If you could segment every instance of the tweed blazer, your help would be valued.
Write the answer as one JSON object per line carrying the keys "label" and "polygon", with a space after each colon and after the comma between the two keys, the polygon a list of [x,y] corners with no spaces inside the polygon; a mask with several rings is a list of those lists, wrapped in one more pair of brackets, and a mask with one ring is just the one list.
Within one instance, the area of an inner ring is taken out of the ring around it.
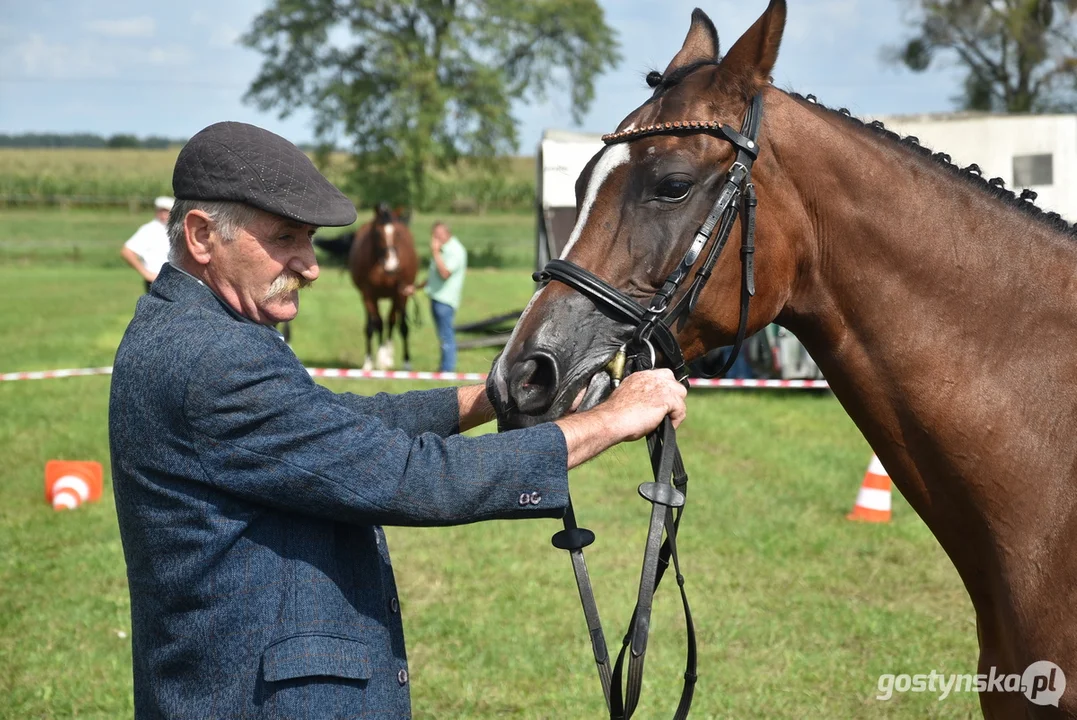
{"label": "tweed blazer", "polygon": [[114,490],[130,588],[135,705],[137,718],[410,718],[409,673],[395,582],[381,525],[441,526],[500,518],[560,517],[567,503],[567,447],[556,424],[474,438],[458,435],[459,410],[455,388],[366,397],[334,393],[316,384],[277,332],[241,317],[194,277],[166,264],[148,295],[142,297],[117,353],[111,387],[109,426]]}

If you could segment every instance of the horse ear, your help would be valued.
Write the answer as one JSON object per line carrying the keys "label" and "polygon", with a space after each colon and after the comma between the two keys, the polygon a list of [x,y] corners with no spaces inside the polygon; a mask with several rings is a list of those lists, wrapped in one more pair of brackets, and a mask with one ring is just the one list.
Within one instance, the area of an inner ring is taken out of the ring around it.
{"label": "horse ear", "polygon": [[786,21],[787,9],[785,0],[771,0],[769,6],[755,23],[734,44],[721,63],[721,67],[732,75],[749,80],[753,94],[770,81],[771,74],[776,61]]}
{"label": "horse ear", "polygon": [[666,68],[663,75],[667,75],[675,69],[700,61],[713,62],[717,61],[719,54],[719,41],[717,32],[714,25],[707,15],[697,7],[692,14],[692,19],[690,28],[681,49]]}

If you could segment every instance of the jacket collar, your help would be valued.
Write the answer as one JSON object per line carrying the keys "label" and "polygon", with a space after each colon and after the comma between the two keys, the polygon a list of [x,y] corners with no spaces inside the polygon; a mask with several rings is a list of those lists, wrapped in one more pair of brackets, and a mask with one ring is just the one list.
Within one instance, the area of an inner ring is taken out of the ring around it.
{"label": "jacket collar", "polygon": [[204,282],[169,262],[164,265],[151,287],[151,294],[172,302],[199,304],[212,311],[225,313],[239,321],[259,325],[236,311],[208,287]]}

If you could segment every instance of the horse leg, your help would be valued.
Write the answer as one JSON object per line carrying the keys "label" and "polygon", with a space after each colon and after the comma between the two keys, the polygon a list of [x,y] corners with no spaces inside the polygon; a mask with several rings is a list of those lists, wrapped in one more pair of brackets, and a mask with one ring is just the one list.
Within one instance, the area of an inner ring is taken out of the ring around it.
{"label": "horse leg", "polygon": [[375,369],[382,370],[388,369],[385,354],[385,341],[384,343],[385,329],[384,322],[375,304],[375,328],[377,335],[377,348],[374,361]]}
{"label": "horse leg", "polygon": [[[980,707],[985,720],[1008,720],[1012,718],[1076,718],[1072,701],[1067,698],[1056,699],[1054,703],[1046,704],[1050,694],[1041,696],[1040,702],[1033,704],[1028,694],[1031,688],[1015,688],[1008,682],[1004,683],[997,678],[1001,676],[1023,675],[1031,663],[1043,660],[1069,665],[1065,658],[1041,645],[1039,651],[1026,646],[1019,650],[1014,647],[1029,639],[1013,628],[1012,622],[1000,617],[989,607],[977,607],[977,632],[980,648],[978,671],[988,684],[985,692],[979,692]],[[1039,690],[1055,691],[1055,687],[1047,687],[1047,679],[1043,677],[1044,685]]]}
{"label": "horse leg", "polygon": [[403,344],[404,366],[404,370],[411,370],[409,339],[409,328],[407,314],[407,297],[398,298],[399,306],[400,330]]}
{"label": "horse leg", "polygon": [[372,350],[371,344],[373,335],[376,329],[378,331],[380,343],[381,327],[381,322],[376,300],[369,299],[364,295],[364,304],[366,312],[367,320],[365,328],[366,342],[366,355],[362,370],[368,371],[373,369]]}
{"label": "horse leg", "polygon": [[397,303],[395,295],[388,315],[388,329],[386,342],[379,350],[379,360],[385,369],[392,369],[395,364],[393,341],[392,339],[397,317]]}

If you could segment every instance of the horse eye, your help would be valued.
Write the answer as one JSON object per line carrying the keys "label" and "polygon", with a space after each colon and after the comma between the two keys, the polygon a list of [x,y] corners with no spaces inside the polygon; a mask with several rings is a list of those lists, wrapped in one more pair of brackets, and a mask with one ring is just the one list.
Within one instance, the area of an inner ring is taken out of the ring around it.
{"label": "horse eye", "polygon": [[660,182],[655,192],[656,199],[667,202],[675,202],[680,201],[686,198],[692,187],[692,182],[682,178],[667,178]]}

